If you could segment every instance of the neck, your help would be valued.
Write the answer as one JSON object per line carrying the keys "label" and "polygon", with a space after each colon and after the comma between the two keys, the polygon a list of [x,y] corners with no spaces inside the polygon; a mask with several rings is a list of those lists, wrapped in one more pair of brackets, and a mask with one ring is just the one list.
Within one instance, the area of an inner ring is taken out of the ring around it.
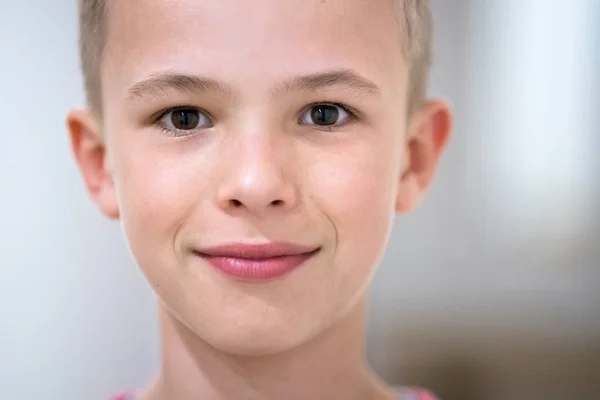
{"label": "neck", "polygon": [[252,399],[358,399],[386,398],[385,390],[368,369],[364,355],[365,300],[362,300],[339,321],[320,335],[301,345],[284,353],[255,357],[235,356],[221,352],[203,341],[185,327],[162,306],[159,307],[161,320],[163,357],[161,373],[155,385],[144,398],[155,400],[172,399],[185,400],[198,398],[216,400],[237,398]]}

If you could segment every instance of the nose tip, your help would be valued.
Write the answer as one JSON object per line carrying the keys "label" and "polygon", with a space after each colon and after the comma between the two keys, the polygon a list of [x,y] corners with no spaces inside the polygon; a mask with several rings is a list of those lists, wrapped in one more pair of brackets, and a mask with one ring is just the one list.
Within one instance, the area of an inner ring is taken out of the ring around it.
{"label": "nose tip", "polygon": [[280,135],[271,134],[268,129],[260,130],[256,133],[251,129],[244,134],[245,130],[236,136],[240,139],[227,150],[232,152],[222,158],[236,161],[232,163],[224,164],[216,192],[220,209],[228,213],[234,212],[238,213],[242,212],[256,216],[264,217],[266,212],[280,212],[294,208],[299,198],[297,176],[294,160],[294,153]]}
{"label": "nose tip", "polygon": [[220,208],[227,212],[238,212],[243,211],[255,215],[262,216],[266,213],[274,211],[289,210],[295,206],[297,196],[295,192],[294,185],[279,174],[272,170],[268,171],[263,170],[262,173],[247,171],[240,176],[236,174],[230,177],[229,181],[221,187],[219,198]]}

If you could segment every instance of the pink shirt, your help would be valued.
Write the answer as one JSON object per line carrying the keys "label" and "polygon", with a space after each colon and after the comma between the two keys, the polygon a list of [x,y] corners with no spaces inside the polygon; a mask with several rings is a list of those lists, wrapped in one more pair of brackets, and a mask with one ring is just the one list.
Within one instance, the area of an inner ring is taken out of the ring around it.
{"label": "pink shirt", "polygon": [[[430,392],[418,389],[401,389],[397,392],[398,396],[398,400],[437,400]],[[134,394],[128,393],[115,396],[110,400],[137,400],[138,398]]]}

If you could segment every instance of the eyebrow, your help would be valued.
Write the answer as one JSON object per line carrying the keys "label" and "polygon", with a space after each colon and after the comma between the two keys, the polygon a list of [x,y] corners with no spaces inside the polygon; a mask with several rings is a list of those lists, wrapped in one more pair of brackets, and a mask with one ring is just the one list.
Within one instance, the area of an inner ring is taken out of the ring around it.
{"label": "eyebrow", "polygon": [[231,98],[233,90],[227,85],[214,79],[203,77],[184,74],[172,71],[154,73],[147,78],[133,85],[129,90],[130,97],[134,99],[148,96],[153,97],[161,97],[171,90],[193,93],[212,92],[218,93]]}
{"label": "eyebrow", "polygon": [[373,82],[353,71],[348,69],[335,70],[297,76],[287,80],[275,87],[274,94],[280,94],[284,92],[300,91],[315,92],[320,90],[329,89],[337,87],[345,88],[368,94],[376,94],[380,92],[380,88]]}
{"label": "eyebrow", "polygon": [[[211,92],[221,94],[227,97],[233,97],[234,91],[229,85],[211,78],[184,74],[174,71],[167,71],[153,74],[132,86],[128,92],[132,99],[147,97],[161,97],[171,90],[193,93]],[[376,94],[380,92],[380,88],[376,84],[353,71],[348,69],[342,69],[296,76],[285,80],[271,89],[271,94],[275,96],[295,91],[315,92],[338,87],[345,88],[368,94]]]}

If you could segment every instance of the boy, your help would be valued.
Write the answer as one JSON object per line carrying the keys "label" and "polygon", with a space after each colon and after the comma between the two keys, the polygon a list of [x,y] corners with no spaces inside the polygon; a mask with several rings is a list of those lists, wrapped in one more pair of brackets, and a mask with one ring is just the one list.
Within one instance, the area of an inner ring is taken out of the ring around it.
{"label": "boy", "polygon": [[406,391],[393,391],[377,379],[367,366],[363,352],[367,288],[387,241],[395,213],[412,211],[428,187],[450,131],[450,112],[442,102],[424,100],[430,48],[429,18],[426,0],[126,0],[80,0],[82,59],[90,111],[73,111],[67,116],[73,151],[90,195],[105,216],[121,220],[134,258],[158,296],[162,338],[162,366],[156,381],[140,396],[149,400],[244,399],[377,399],[418,398]]}

